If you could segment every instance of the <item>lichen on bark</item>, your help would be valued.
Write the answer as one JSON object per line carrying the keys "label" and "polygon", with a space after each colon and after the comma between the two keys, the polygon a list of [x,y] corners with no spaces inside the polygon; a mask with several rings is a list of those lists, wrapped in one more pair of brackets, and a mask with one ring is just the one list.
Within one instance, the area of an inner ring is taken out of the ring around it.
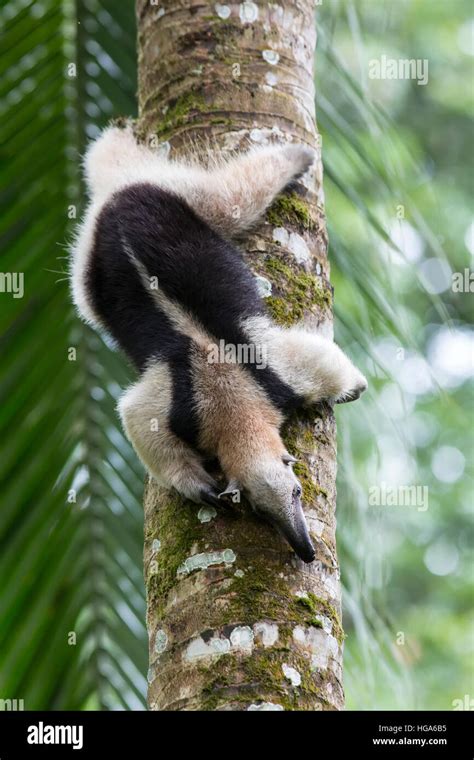
{"label": "lichen on bark", "polygon": [[[145,496],[145,575],[150,655],[148,706],[158,710],[246,710],[250,709],[331,710],[343,708],[342,663],[343,634],[340,617],[340,585],[335,543],[335,424],[331,408],[322,404],[318,409],[303,410],[286,424],[283,433],[288,449],[300,459],[296,470],[302,481],[306,514],[316,548],[316,561],[305,566],[273,530],[250,514],[244,503],[201,520],[198,507],[160,489],[154,481],[148,481]],[[302,141],[314,147],[317,157],[313,173],[272,205],[259,227],[240,244],[249,267],[273,287],[266,301],[275,320],[284,326],[299,322],[331,332],[332,304],[323,203],[321,158],[315,122],[313,72],[315,41],[314,0],[295,2],[204,4],[197,0],[162,0],[158,7],[147,0],[137,0],[139,59],[139,117],[136,135],[152,143],[167,141],[173,157],[185,154],[192,143],[225,153],[269,142]]]}

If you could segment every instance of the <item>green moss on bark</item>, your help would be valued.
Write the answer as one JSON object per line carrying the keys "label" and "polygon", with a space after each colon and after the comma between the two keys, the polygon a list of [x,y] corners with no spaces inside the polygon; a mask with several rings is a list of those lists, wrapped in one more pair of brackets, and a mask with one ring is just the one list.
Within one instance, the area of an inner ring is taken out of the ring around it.
{"label": "green moss on bark", "polygon": [[318,614],[323,615],[331,621],[332,625],[332,634],[341,646],[345,637],[338,612],[332,604],[325,599],[321,598],[310,592],[306,597],[300,597],[297,602],[299,606],[306,610],[313,615]]}
{"label": "green moss on bark", "polygon": [[202,96],[191,92],[187,92],[179,97],[168,109],[156,129],[156,135],[162,140],[168,139],[178,128],[187,124],[192,116],[206,110],[206,104]]}
{"label": "green moss on bark", "polygon": [[322,489],[319,485],[315,483],[308,464],[303,460],[299,460],[294,466],[294,473],[301,483],[303,494],[302,493],[303,503],[308,506],[316,504],[317,497],[321,494],[327,495],[324,489]]}
{"label": "green moss on bark", "polygon": [[285,631],[289,636],[295,625],[299,625],[320,627],[320,621],[315,618],[315,612],[320,611],[315,603],[307,606],[301,603],[301,599],[292,595],[285,578],[276,577],[272,569],[268,569],[264,562],[259,566],[252,560],[252,568],[245,571],[243,576],[233,578],[232,583],[226,590],[227,603],[225,609],[221,609],[219,617],[221,624],[244,624],[251,625],[256,621],[267,621],[275,623],[279,626],[280,638],[284,637]]}
{"label": "green moss on bark", "polygon": [[[269,650],[261,649],[253,651],[251,658],[236,654],[224,655],[213,663],[212,669],[201,669],[201,676],[205,683],[203,690],[202,710],[217,710],[221,704],[227,705],[231,702],[249,705],[253,702],[270,701],[281,705],[286,711],[301,710],[314,710],[316,701],[323,706],[330,706],[323,696],[318,681],[318,675],[312,672],[309,661],[305,656],[292,650],[288,646]],[[301,684],[293,687],[283,673],[282,664],[295,668],[301,676]]]}
{"label": "green moss on bark", "polygon": [[[301,453],[304,452],[311,454],[315,451],[316,444],[312,429],[308,426],[313,424],[314,413],[310,413],[308,420],[304,416],[304,410],[286,424],[283,430],[284,439],[289,453],[298,458],[298,462],[294,466],[294,472],[300,481],[303,491],[303,503],[308,506],[315,504],[318,496],[322,495],[327,499],[327,490],[316,483],[306,460],[301,458]],[[306,427],[301,427],[303,423]]]}
{"label": "green moss on bark", "polygon": [[178,568],[190,554],[194,543],[202,536],[202,526],[198,521],[190,504],[183,504],[182,499],[173,492],[168,492],[162,499],[159,507],[148,521],[147,540],[159,539],[160,543],[160,551],[152,561],[156,562],[156,572],[149,572],[147,582],[148,606],[158,612],[158,618],[164,609],[168,593],[177,581],[177,572]]}
{"label": "green moss on bark", "polygon": [[288,194],[280,195],[271,206],[267,213],[267,219],[273,226],[282,227],[288,224],[303,228],[309,231],[314,229],[315,223],[310,214],[310,206],[295,192]]}
{"label": "green moss on bark", "polygon": [[282,291],[282,296],[271,296],[266,299],[266,303],[274,320],[282,326],[291,326],[302,320],[306,312],[311,312],[316,307],[323,309],[330,309],[332,304],[332,295],[330,289],[324,289],[314,275],[300,270],[295,270],[279,258],[270,257],[265,260],[264,268],[274,284]]}

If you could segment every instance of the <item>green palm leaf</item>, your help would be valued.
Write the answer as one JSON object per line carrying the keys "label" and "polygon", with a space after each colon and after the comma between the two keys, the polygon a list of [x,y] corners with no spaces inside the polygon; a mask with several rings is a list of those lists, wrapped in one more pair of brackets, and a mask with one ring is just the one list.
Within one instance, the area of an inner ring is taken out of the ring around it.
{"label": "green palm leaf", "polygon": [[[143,708],[147,654],[141,569],[143,472],[121,431],[115,408],[120,389],[130,379],[121,359],[74,317],[68,292],[64,243],[74,230],[68,222],[68,207],[77,203],[77,164],[87,139],[113,115],[135,112],[134,3],[101,2],[8,3],[1,11],[4,17],[2,92],[7,106],[2,116],[2,181],[4,210],[0,227],[3,272],[23,272],[25,292],[23,300],[4,294],[8,308],[1,314],[2,366],[0,433],[8,443],[0,465],[3,486],[0,534],[0,567],[4,581],[0,594],[1,623],[0,630],[0,698],[22,698],[28,709]],[[68,78],[68,64],[75,62],[78,76]],[[76,348],[76,361],[68,361],[70,348]]]}

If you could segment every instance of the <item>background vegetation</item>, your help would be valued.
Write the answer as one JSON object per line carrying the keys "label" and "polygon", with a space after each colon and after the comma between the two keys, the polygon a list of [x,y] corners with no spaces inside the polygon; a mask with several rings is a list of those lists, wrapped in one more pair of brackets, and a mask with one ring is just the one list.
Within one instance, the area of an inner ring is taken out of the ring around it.
{"label": "background vegetation", "polygon": [[[472,387],[467,384],[472,368],[471,293],[454,291],[451,274],[469,269],[474,248],[469,197],[472,193],[472,102],[473,20],[470,0],[402,0],[398,2],[331,0],[318,7],[317,112],[322,136],[336,314],[336,336],[369,377],[370,391],[360,403],[339,409],[338,539],[344,586],[345,673],[348,708],[453,709],[453,701],[472,694],[472,477],[467,470],[473,447]],[[85,144],[115,115],[135,115],[136,61],[133,0],[11,0],[0,2],[0,21],[4,30],[1,81],[2,272],[24,272],[25,298],[1,292],[1,409],[0,413],[2,501],[0,516],[0,699],[23,699],[27,709],[141,709],[144,705],[147,654],[141,560],[143,472],[120,429],[114,406],[131,374],[121,358],[74,318],[67,290],[67,246],[84,203],[77,162]],[[382,57],[428,59],[429,79],[425,86],[410,80],[370,80],[368,61]],[[428,506],[371,506],[370,493],[384,483],[389,487],[414,484],[428,488]]]}

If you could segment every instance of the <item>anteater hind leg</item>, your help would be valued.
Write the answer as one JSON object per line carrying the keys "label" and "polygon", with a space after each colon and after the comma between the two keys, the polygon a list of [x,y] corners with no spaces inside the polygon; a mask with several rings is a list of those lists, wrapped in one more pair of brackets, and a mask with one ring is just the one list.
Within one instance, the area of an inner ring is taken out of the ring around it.
{"label": "anteater hind leg", "polygon": [[192,448],[178,438],[169,428],[168,419],[171,402],[171,381],[166,364],[156,363],[147,370],[139,381],[130,387],[121,398],[118,407],[126,433],[141,460],[150,473],[166,488],[174,488],[184,497],[198,503],[220,504],[217,498],[218,490],[212,477],[207,473],[199,456]]}
{"label": "anteater hind leg", "polygon": [[240,234],[257,222],[279,193],[283,190],[294,180],[308,170],[314,159],[314,152],[307,146],[299,144],[264,146],[239,155],[211,171],[187,175],[182,175],[183,182],[176,185],[176,190],[203,219],[224,236],[229,237]]}
{"label": "anteater hind leg", "polygon": [[227,237],[240,234],[251,227],[264,213],[279,193],[298,177],[308,170],[314,159],[314,150],[303,144],[270,145],[254,148],[207,169],[194,162],[178,161],[169,161],[145,145],[137,144],[131,129],[108,127],[88,149],[85,162],[88,185],[96,194],[106,195],[118,187],[138,181],[151,182],[180,196],[207,222],[217,231]]}

